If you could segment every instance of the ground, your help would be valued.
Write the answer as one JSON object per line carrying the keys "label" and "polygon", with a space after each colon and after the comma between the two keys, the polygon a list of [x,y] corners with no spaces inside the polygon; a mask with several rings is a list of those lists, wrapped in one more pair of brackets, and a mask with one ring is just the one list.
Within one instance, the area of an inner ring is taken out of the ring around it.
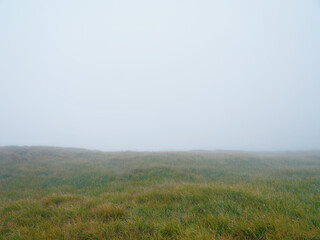
{"label": "ground", "polygon": [[320,152],[253,153],[224,151],[212,152],[203,151],[183,152],[120,152],[108,153],[78,149],[43,147],[0,147],[0,239],[311,239],[320,239]]}

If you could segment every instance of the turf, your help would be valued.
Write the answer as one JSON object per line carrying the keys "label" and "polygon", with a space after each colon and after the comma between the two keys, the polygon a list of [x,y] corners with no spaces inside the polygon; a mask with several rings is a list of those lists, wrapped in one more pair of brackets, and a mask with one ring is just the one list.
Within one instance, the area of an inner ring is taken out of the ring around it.
{"label": "turf", "polygon": [[320,152],[257,153],[231,152],[207,152],[203,151],[185,152],[121,152],[107,153],[87,150],[44,147],[0,147],[0,239],[227,239],[320,239]]}

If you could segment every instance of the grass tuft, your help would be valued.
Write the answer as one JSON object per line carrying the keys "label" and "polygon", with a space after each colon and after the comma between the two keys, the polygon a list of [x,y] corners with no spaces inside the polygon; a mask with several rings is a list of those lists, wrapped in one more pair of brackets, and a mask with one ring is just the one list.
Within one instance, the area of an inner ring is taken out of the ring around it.
{"label": "grass tuft", "polygon": [[122,207],[111,204],[103,204],[101,205],[100,205],[91,209],[91,215],[95,218],[99,219],[103,221],[107,221],[124,218],[125,214],[125,210]]}

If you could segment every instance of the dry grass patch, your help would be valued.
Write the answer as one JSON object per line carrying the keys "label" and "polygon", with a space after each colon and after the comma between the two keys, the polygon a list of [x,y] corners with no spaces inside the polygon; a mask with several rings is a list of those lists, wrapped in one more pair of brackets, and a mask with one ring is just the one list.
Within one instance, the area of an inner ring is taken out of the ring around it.
{"label": "dry grass patch", "polygon": [[124,208],[118,205],[113,204],[109,203],[106,203],[92,208],[90,211],[91,216],[92,216],[97,219],[99,219],[103,221],[108,221],[116,219],[123,219],[125,215],[126,212],[125,212]]}

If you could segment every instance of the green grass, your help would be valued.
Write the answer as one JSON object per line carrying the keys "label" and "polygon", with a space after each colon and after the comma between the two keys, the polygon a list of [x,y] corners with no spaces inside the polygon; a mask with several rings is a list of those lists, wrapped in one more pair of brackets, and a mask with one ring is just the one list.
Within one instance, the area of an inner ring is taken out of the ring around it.
{"label": "green grass", "polygon": [[77,149],[71,149],[40,147],[1,147],[0,152],[0,239],[226,239],[320,239],[320,152],[268,153],[215,152],[184,152],[138,153],[133,152],[107,153]]}

